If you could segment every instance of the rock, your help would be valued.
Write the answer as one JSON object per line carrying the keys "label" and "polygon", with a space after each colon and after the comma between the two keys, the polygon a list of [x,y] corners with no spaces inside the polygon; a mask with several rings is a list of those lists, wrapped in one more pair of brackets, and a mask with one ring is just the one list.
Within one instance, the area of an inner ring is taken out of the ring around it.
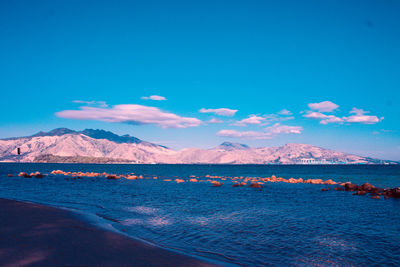
{"label": "rock", "polygon": [[181,183],[186,182],[182,179],[175,179],[176,184],[177,183]]}
{"label": "rock", "polygon": [[400,198],[400,189],[398,186],[397,188],[393,188],[389,190],[391,191],[391,196],[394,198]]}
{"label": "rock", "polygon": [[322,188],[321,191],[329,191],[331,189],[326,188]]}
{"label": "rock", "polygon": [[17,175],[20,177],[28,178],[32,178],[33,177],[25,172],[21,172]]}
{"label": "rock", "polygon": [[113,175],[109,175],[108,174],[107,179],[119,179],[120,177],[121,176]]}
{"label": "rock", "polygon": [[134,180],[138,179],[138,177],[134,175],[130,175],[125,178],[129,180]]}
{"label": "rock", "polygon": [[193,182],[198,182],[198,180],[196,178],[192,178],[188,181]]}
{"label": "rock", "polygon": [[369,190],[367,190],[368,192],[376,194],[379,194],[384,191],[382,188],[372,187],[374,188],[372,188]]}
{"label": "rock", "polygon": [[333,185],[337,184],[337,183],[330,179],[325,181],[324,180],[324,184]]}
{"label": "rock", "polygon": [[374,195],[376,196],[371,196],[371,199],[380,199],[380,196],[378,195]]}
{"label": "rock", "polygon": [[312,182],[314,184],[324,184],[324,181],[321,179],[313,179]]}
{"label": "rock", "polygon": [[44,175],[37,171],[38,172],[31,173],[30,176],[38,178],[43,178],[44,176]]}
{"label": "rock", "polygon": [[341,187],[337,187],[335,188],[334,189],[334,190],[339,191],[345,191],[345,189]]}
{"label": "rock", "polygon": [[50,173],[56,175],[57,174],[61,174],[66,175],[66,173],[64,171],[60,170],[54,170]]}
{"label": "rock", "polygon": [[364,195],[368,192],[364,191],[358,191],[354,193],[352,194],[354,195]]}
{"label": "rock", "polygon": [[258,183],[251,183],[249,186],[253,188],[262,188],[262,185]]}
{"label": "rock", "polygon": [[234,187],[239,187],[239,184],[237,183],[235,183],[231,186]]}
{"label": "rock", "polygon": [[396,198],[400,198],[400,189],[398,186],[397,188],[387,189],[386,188],[382,194],[384,195],[385,199],[386,199],[390,197]]}
{"label": "rock", "polygon": [[358,186],[355,184],[350,183],[346,183],[345,186],[345,190],[348,191],[356,191],[358,190]]}
{"label": "rock", "polygon": [[360,188],[360,189],[364,191],[371,192],[372,190],[376,188],[376,187],[372,185],[369,183],[365,183],[361,185]]}
{"label": "rock", "polygon": [[223,185],[223,183],[221,182],[215,181],[211,181],[212,185],[215,187],[219,187]]}
{"label": "rock", "polygon": [[13,175],[12,174],[8,174],[8,177],[13,177]]}
{"label": "rock", "polygon": [[385,198],[386,199],[392,196],[392,194],[391,189],[385,189],[383,193],[383,194]]}

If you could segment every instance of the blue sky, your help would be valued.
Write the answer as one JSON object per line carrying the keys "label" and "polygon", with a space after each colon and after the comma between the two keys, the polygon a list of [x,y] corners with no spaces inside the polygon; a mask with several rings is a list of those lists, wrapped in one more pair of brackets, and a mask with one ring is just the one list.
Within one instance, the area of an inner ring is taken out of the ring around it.
{"label": "blue sky", "polygon": [[[20,136],[60,127],[66,127],[78,130],[86,128],[101,128],[121,134],[130,134],[145,140],[159,143],[178,149],[185,147],[213,147],[226,140],[243,143],[253,146],[276,146],[290,142],[307,143],[337,150],[386,159],[400,160],[400,16],[400,1],[370,1],[116,1],[0,1],[0,86],[2,94],[0,125],[0,137]],[[230,116],[218,115],[220,107],[236,111]],[[167,100],[141,99],[152,95],[161,96]],[[290,111],[289,115],[277,114],[284,109]],[[202,114],[201,109],[218,109]]]}

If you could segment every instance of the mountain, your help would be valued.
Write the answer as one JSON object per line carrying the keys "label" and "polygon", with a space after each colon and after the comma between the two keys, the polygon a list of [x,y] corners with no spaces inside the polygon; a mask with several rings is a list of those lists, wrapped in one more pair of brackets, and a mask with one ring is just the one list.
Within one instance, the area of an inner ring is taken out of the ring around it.
{"label": "mountain", "polygon": [[[167,147],[144,141],[129,135],[118,135],[111,132],[102,130],[86,129],[82,131],[76,131],[65,128],[60,128],[47,132],[40,132],[31,136],[0,139],[0,161],[7,162],[38,162],[103,163],[158,163],[209,164],[285,164],[308,163],[337,163],[370,164],[395,163],[390,161],[386,161],[348,154],[305,144],[296,144],[290,143],[280,147],[267,147],[253,148],[244,144],[225,142],[215,148],[207,149],[189,148],[176,151]],[[17,148],[21,149],[21,155],[16,154]]]}
{"label": "mountain", "polygon": [[[175,153],[175,151],[160,145],[150,143],[128,135],[120,136],[108,131],[87,129],[82,131],[75,131],[64,128],[60,128],[47,132],[40,132],[31,136],[16,138],[11,138],[0,140],[0,161],[17,161],[28,162],[43,161],[43,155],[48,155],[60,157],[85,157],[98,158],[99,162],[102,158],[115,159],[120,159],[131,162],[144,163],[152,163],[161,162],[170,163],[170,155]],[[16,150],[19,147],[21,151],[21,156],[16,155]]]}

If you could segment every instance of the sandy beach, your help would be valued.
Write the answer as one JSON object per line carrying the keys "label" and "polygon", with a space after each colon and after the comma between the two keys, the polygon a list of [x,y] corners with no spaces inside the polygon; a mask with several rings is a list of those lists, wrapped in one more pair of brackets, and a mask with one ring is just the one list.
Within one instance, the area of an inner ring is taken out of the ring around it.
{"label": "sandy beach", "polygon": [[211,263],[204,262],[196,258],[177,253],[131,239],[122,235],[101,229],[79,220],[68,211],[36,204],[16,201],[5,199],[0,199],[0,266],[7,266],[216,266]]}

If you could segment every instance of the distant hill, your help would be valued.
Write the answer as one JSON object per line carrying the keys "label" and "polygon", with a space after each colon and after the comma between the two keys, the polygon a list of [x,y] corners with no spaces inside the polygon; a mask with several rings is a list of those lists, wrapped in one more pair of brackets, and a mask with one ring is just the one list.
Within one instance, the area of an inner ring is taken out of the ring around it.
{"label": "distant hill", "polygon": [[[7,162],[46,162],[79,163],[157,163],[212,164],[285,164],[318,163],[335,164],[340,163],[363,164],[395,164],[395,162],[376,159],[339,152],[306,144],[296,144],[292,143],[279,147],[268,147],[252,148],[244,144],[225,142],[215,148],[207,149],[190,148],[176,151],[167,147],[144,141],[129,135],[118,135],[111,132],[102,130],[86,129],[82,131],[76,131],[65,128],[60,128],[47,132],[40,132],[31,136],[0,139],[0,161]],[[16,154],[17,148],[21,149],[21,155]]]}

